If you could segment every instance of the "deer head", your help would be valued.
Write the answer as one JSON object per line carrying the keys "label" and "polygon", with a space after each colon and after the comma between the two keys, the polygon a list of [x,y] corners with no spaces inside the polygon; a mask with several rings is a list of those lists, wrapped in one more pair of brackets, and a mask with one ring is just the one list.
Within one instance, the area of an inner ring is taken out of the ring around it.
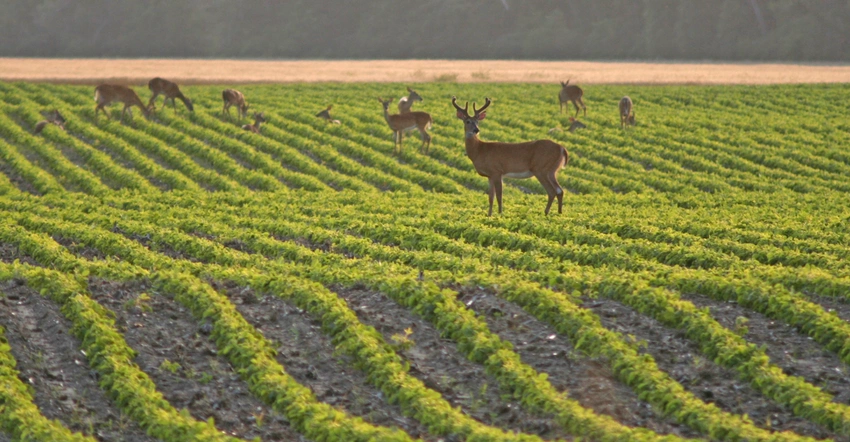
{"label": "deer head", "polygon": [[469,103],[466,102],[465,107],[461,108],[456,102],[456,97],[452,96],[452,104],[457,110],[456,116],[464,122],[464,127],[466,138],[471,138],[477,135],[480,131],[478,127],[478,122],[486,117],[486,112],[484,112],[489,106],[491,104],[491,100],[485,97],[485,105],[480,109],[476,109],[476,104],[473,103],[474,116],[470,116],[468,112]]}
{"label": "deer head", "polygon": [[414,90],[407,86],[407,90],[409,93],[408,99],[413,101],[417,101],[422,102],[423,98]]}

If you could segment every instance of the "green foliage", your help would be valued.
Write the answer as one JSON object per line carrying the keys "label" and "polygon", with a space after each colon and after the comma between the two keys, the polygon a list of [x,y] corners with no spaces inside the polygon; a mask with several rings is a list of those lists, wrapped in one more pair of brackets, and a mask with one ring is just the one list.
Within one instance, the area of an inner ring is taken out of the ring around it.
{"label": "green foliage", "polygon": [[[479,101],[484,95],[496,98],[481,126],[481,138],[516,142],[544,137],[566,121],[556,108],[557,86],[431,83],[415,87],[427,100],[415,106],[432,113],[434,141],[428,157],[410,146],[394,157],[391,135],[373,98],[401,85],[317,85],[245,86],[251,104],[271,117],[261,134],[249,134],[219,115],[220,87],[187,87],[197,107],[194,116],[162,109],[150,121],[138,116],[130,123],[94,121],[89,87],[0,83],[0,160],[6,181],[0,181],[0,243],[22,262],[0,263],[0,281],[18,278],[63,306],[103,387],[123,410],[157,438],[176,441],[188,434],[217,439],[214,422],[199,422],[173,409],[133,362],[133,354],[105,310],[86,294],[87,276],[120,281],[145,280],[155,292],[175,299],[197,320],[212,325],[210,339],[258,398],[309,438],[319,440],[411,440],[400,430],[375,426],[318,401],[309,389],[295,382],[278,361],[274,344],[248,323],[212,281],[230,281],[285,300],[312,316],[336,345],[386,398],[437,436],[458,435],[468,440],[539,440],[538,436],[512,433],[479,423],[411,374],[404,353],[414,345],[411,330],[388,337],[365,325],[334,290],[341,287],[377,291],[427,321],[467,359],[482,365],[502,395],[533,413],[548,415],[572,435],[595,440],[654,440],[664,437],[642,428],[631,428],[582,406],[531,366],[458,299],[460,289],[484,290],[520,307],[572,342],[578,353],[605,359],[617,378],[653,407],[709,438],[721,440],[803,440],[796,434],[771,432],[697,397],[660,368],[643,349],[654,344],[611,331],[578,299],[583,295],[612,299],[681,332],[701,348],[700,363],[723,365],[771,400],[841,436],[850,435],[850,407],[819,386],[783,372],[762,349],[749,342],[746,315],[727,328],[681,295],[699,294],[718,302],[734,301],[741,307],[791,325],[850,364],[850,325],[818,304],[819,296],[847,299],[850,287],[846,225],[850,155],[843,150],[850,127],[841,116],[850,93],[848,86],[702,87],[587,86],[588,129],[550,135],[568,149],[572,160],[558,178],[568,191],[565,214],[543,216],[543,188],[531,180],[507,180],[504,216],[485,217],[486,180],[476,174],[463,149],[461,128],[447,103],[452,94]],[[28,130],[44,107],[58,107],[69,121],[66,131],[34,136]],[[640,126],[620,130],[616,102],[627,92],[634,100]],[[312,115],[330,101],[342,125],[330,125]],[[0,422],[12,432],[23,427],[9,407],[0,411]],[[803,120],[787,113],[805,99],[813,116]],[[144,293],[124,307],[154,309]],[[22,393],[7,394],[23,406],[32,401]],[[181,366],[165,360],[160,368],[176,374]],[[212,374],[186,374],[208,383]]]}

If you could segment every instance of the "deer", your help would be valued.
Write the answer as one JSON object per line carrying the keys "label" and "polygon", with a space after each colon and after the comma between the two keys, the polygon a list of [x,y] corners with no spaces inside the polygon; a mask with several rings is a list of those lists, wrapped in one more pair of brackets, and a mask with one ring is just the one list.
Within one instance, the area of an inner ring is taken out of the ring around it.
{"label": "deer", "polygon": [[[151,103],[146,106],[133,89],[122,85],[102,84],[95,87],[95,100],[97,104],[95,111],[95,118],[96,120],[98,111],[103,111],[109,119],[109,116],[104,107],[116,101],[124,104],[122,112],[121,121],[123,122],[125,114],[131,106],[137,106],[147,118],[153,109],[153,104]],[[132,118],[132,112],[130,114]]]}
{"label": "deer", "polygon": [[417,92],[409,87],[407,87],[408,95],[409,96],[403,97],[399,100],[398,105],[399,114],[409,113],[413,104],[417,101],[421,102],[423,99]]}
{"label": "deer", "polygon": [[260,124],[267,121],[264,116],[264,112],[254,113],[253,117],[255,121],[254,124],[246,124],[242,126],[241,125],[242,129],[258,134],[260,134]]}
{"label": "deer", "polygon": [[246,117],[249,106],[246,101],[242,93],[234,89],[225,89],[222,93],[222,97],[224,102],[222,114],[227,113],[228,119],[232,119],[229,109],[232,105],[237,107],[238,116],[240,120]]}
{"label": "deer", "polygon": [[569,117],[570,125],[571,126],[567,130],[572,133],[573,132],[578,129],[583,129],[587,127],[585,124],[573,117]]}
{"label": "deer", "polygon": [[583,91],[579,86],[573,85],[569,85],[570,80],[569,79],[565,82],[561,81],[562,88],[559,93],[559,97],[560,111],[563,112],[565,103],[572,102],[576,110],[575,118],[577,117],[579,112],[579,104],[586,117],[586,107],[582,99]]}
{"label": "deer", "polygon": [[155,102],[156,99],[160,94],[165,96],[163,107],[167,105],[167,101],[171,99],[174,110],[176,111],[176,107],[175,98],[180,99],[189,111],[193,112],[194,108],[191,100],[184,96],[177,84],[159,77],[155,77],[149,81],[148,86],[153,94],[148,104],[152,106]]}
{"label": "deer", "polygon": [[315,116],[321,119],[323,119],[333,124],[341,124],[339,120],[333,119],[330,114],[330,110],[332,109],[333,105],[328,105],[327,108],[317,113]]}
{"label": "deer", "polygon": [[407,113],[390,115],[388,110],[390,103],[395,99],[384,100],[379,97],[378,101],[382,104],[383,108],[384,117],[394,134],[394,153],[401,153],[403,138],[403,131],[416,128],[420,133],[422,140],[422,144],[420,147],[420,152],[427,154],[430,148],[431,136],[425,131],[431,127],[433,121],[429,113],[417,111],[412,111]]}
{"label": "deer", "polygon": [[485,118],[487,108],[493,103],[486,97],[484,106],[478,110],[473,102],[473,115],[468,114],[469,102],[462,108],[456,103],[457,99],[453,95],[452,104],[457,110],[456,117],[464,122],[465,142],[466,152],[478,174],[489,179],[489,207],[488,216],[492,216],[494,195],[498,203],[498,212],[502,214],[502,204],[503,178],[526,178],[535,177],[548,193],[548,202],[543,214],[548,215],[555,197],[558,201],[558,214],[562,213],[563,191],[557,180],[557,172],[569,162],[569,154],[563,146],[551,140],[544,139],[519,143],[487,142],[479,140],[479,122]]}
{"label": "deer", "polygon": [[47,119],[37,122],[34,128],[33,134],[39,134],[43,130],[45,126],[49,124],[53,124],[57,126],[64,131],[65,129],[64,125],[66,121],[59,111],[56,109],[50,112],[42,112],[42,115]]}
{"label": "deer", "polygon": [[635,114],[633,110],[633,105],[632,101],[629,96],[624,96],[619,102],[619,110],[621,126],[622,129],[625,129],[627,125],[635,125]]}

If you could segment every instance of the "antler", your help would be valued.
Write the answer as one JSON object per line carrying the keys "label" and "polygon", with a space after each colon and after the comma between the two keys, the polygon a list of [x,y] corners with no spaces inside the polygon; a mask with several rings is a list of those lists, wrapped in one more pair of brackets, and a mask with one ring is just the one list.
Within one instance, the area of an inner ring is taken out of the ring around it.
{"label": "antler", "polygon": [[452,103],[456,109],[460,112],[462,112],[468,117],[469,117],[468,110],[469,103],[467,102],[466,101],[465,108],[460,108],[458,104],[457,106],[456,100],[456,96],[452,96]]}
{"label": "antler", "polygon": [[476,106],[474,102],[473,104],[473,108],[475,117],[477,118],[484,110],[488,108],[491,103],[491,101],[489,98],[485,97],[485,105],[480,109],[476,109]]}

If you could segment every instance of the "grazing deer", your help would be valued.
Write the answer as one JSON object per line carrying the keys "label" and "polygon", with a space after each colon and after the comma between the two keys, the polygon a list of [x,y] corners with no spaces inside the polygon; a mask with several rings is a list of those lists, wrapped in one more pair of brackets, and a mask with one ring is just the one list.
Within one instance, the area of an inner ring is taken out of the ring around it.
{"label": "grazing deer", "polygon": [[253,117],[255,121],[254,124],[246,124],[242,126],[242,129],[258,134],[260,134],[260,124],[267,121],[264,116],[264,111],[259,113],[253,113]]}
{"label": "grazing deer", "polygon": [[174,109],[176,112],[176,107],[175,98],[180,99],[191,113],[194,110],[192,101],[183,95],[177,84],[159,77],[156,77],[149,81],[148,86],[153,94],[149,101],[149,105],[153,105],[156,99],[160,94],[165,96],[163,107],[167,106],[167,102],[170,98]]}
{"label": "grazing deer", "polygon": [[64,125],[66,121],[58,110],[55,109],[51,112],[42,112],[42,115],[47,119],[37,122],[32,133],[39,134],[44,128],[48,124],[53,124],[59,127],[60,129],[65,130]]}
{"label": "grazing deer", "polygon": [[[394,153],[400,153],[403,140],[403,131],[416,128],[420,133],[422,139],[421,152],[427,154],[430,147],[431,136],[425,131],[431,127],[432,119],[428,113],[424,112],[414,111],[403,114],[390,115],[388,111],[389,105],[394,99],[385,100],[378,98],[378,101],[382,103],[384,116],[389,126],[393,131],[394,135]],[[396,145],[399,149],[395,149]]]}
{"label": "grazing deer", "polygon": [[619,102],[619,111],[621,124],[621,128],[625,129],[627,125],[635,125],[635,114],[633,110],[633,105],[632,101],[629,96],[624,96]]}
{"label": "grazing deer", "polygon": [[561,82],[562,88],[559,93],[560,111],[563,112],[564,104],[571,101],[576,110],[575,118],[577,117],[579,112],[579,103],[584,114],[586,117],[586,107],[583,102],[582,98],[583,94],[583,90],[578,86],[569,84],[570,79],[565,82]]}
{"label": "grazing deer", "polygon": [[223,110],[223,114],[226,113],[229,119],[232,119],[229,110],[232,105],[237,107],[238,116],[240,120],[246,117],[249,106],[246,101],[242,93],[233,89],[226,89],[222,91],[222,96],[224,103]]}
{"label": "grazing deer", "polygon": [[[95,111],[95,118],[96,120],[98,111],[103,111],[109,119],[109,115],[103,107],[113,102],[120,102],[124,104],[122,112],[121,121],[123,122],[125,114],[131,106],[136,106],[141,110],[147,118],[153,108],[153,104],[145,105],[134,90],[126,86],[119,85],[101,84],[95,88],[95,100],[97,104]],[[130,114],[132,118],[132,112]]]}
{"label": "grazing deer", "polygon": [[481,175],[489,178],[489,207],[488,216],[492,215],[494,195],[498,202],[499,213],[502,214],[502,177],[523,178],[536,177],[548,193],[548,202],[544,212],[547,216],[554,200],[558,198],[558,213],[562,212],[563,191],[557,180],[557,172],[569,162],[569,155],[564,147],[550,140],[539,140],[520,143],[488,142],[481,141],[478,137],[479,130],[478,123],[486,117],[485,111],[491,104],[490,98],[485,98],[485,105],[478,110],[473,102],[474,115],[470,116],[468,112],[469,103],[462,109],[456,102],[456,97],[452,97],[452,104],[457,110],[457,118],[464,122],[466,154],[471,159],[477,172]]}
{"label": "grazing deer", "polygon": [[583,129],[587,127],[585,124],[578,120],[573,117],[569,117],[570,125],[568,129],[569,132],[573,132],[578,129]]}
{"label": "grazing deer", "polygon": [[418,93],[409,87],[407,88],[409,95],[400,99],[398,105],[399,114],[409,113],[414,103],[417,101],[421,102],[423,99]]}
{"label": "grazing deer", "polygon": [[332,109],[333,105],[328,105],[327,108],[317,113],[315,116],[321,119],[323,119],[333,124],[341,124],[339,120],[333,119],[330,114],[330,110]]}

